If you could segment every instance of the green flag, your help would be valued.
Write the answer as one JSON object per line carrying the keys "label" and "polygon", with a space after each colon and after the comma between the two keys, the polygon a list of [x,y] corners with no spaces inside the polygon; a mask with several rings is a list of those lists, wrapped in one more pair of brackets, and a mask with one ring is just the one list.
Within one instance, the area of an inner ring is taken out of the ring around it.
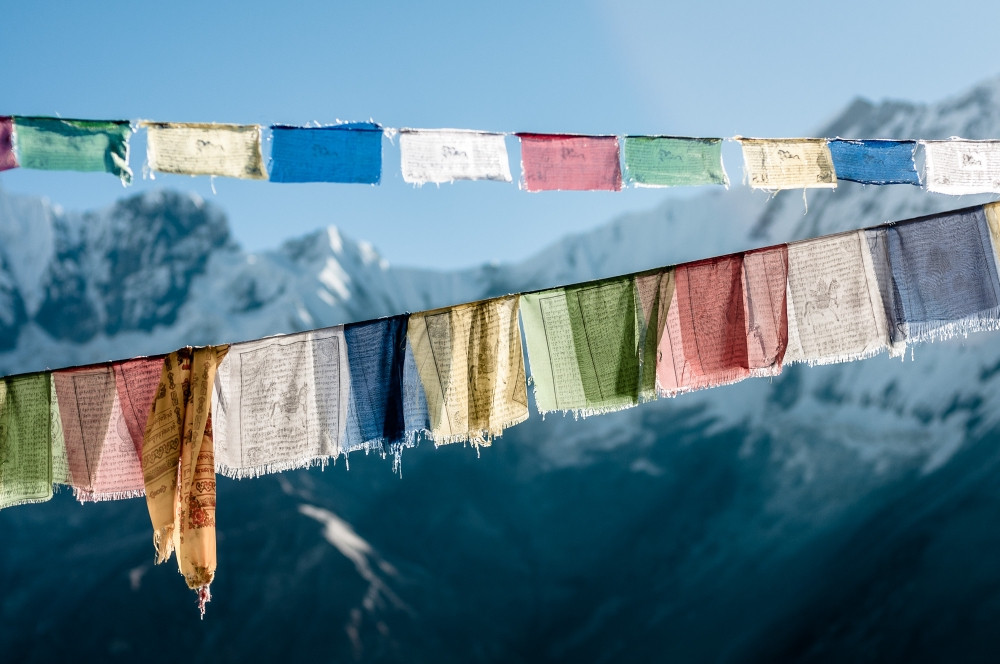
{"label": "green flag", "polygon": [[713,138],[684,138],[649,136],[626,136],[624,140],[624,157],[627,181],[637,186],[653,187],[716,184],[728,186],[729,182],[722,163],[721,150],[722,139]]}
{"label": "green flag", "polygon": [[52,495],[51,385],[50,374],[44,373],[3,379],[0,383],[0,508],[27,503],[48,501]]}
{"label": "green flag", "polygon": [[74,120],[46,117],[34,117],[14,116],[14,140],[19,162],[22,167],[43,170],[104,171],[117,175],[125,183],[131,183],[132,172],[128,165],[129,140],[132,130],[129,121],[108,121]]}
{"label": "green flag", "polygon": [[552,410],[573,411],[585,415],[622,409],[638,403],[640,383],[639,354],[639,329],[634,279],[630,276],[523,295],[521,312],[538,410],[544,413]]}

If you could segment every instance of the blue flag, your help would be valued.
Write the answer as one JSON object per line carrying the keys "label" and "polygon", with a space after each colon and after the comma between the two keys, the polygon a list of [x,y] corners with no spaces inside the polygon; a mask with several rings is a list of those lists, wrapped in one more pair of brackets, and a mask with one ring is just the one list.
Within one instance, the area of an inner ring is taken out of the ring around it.
{"label": "blue flag", "polygon": [[835,139],[828,142],[837,178],[867,184],[907,184],[920,185],[920,180],[914,164],[913,156],[916,144],[914,141],[886,140],[857,140]]}
{"label": "blue flag", "polygon": [[344,124],[324,127],[298,127],[275,125],[271,127],[272,137],[270,180],[276,182],[331,182],[379,184],[382,165],[382,128],[379,124],[365,122]]}

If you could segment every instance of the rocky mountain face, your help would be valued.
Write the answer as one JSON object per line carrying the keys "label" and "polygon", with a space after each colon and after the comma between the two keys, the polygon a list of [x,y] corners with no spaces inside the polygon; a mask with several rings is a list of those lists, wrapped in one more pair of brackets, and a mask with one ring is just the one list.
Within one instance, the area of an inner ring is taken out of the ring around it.
{"label": "rocky mountain face", "polygon": [[[535,416],[477,455],[470,448],[422,446],[404,455],[401,479],[377,456],[355,456],[330,468],[219,483],[219,574],[204,624],[171,564],[154,567],[145,501],[76,505],[66,493],[45,504],[0,511],[0,652],[27,663],[87,654],[105,661],[172,660],[200,653],[220,662],[283,658],[346,661],[974,661],[992,659],[1000,610],[1000,569],[993,563],[1000,537],[992,526],[1000,505],[1000,345],[994,333],[917,347],[904,361],[883,357],[839,366],[787,367],[779,378],[751,380],[586,420]],[[863,187],[842,183],[836,191],[809,192],[807,213],[799,191],[769,197],[738,187],[664,205],[567,239],[518,264],[443,273],[388,266],[372,247],[327,228],[263,254],[247,254],[232,242],[222,213],[196,198],[168,192],[129,199],[96,214],[68,214],[45,202],[0,193],[0,369],[5,373],[169,350],[184,344],[230,341],[440,306],[491,295],[618,274],[969,205],[980,199],[935,196],[913,186]],[[851,138],[1000,137],[1000,81],[934,105],[857,101],[815,134]]]}

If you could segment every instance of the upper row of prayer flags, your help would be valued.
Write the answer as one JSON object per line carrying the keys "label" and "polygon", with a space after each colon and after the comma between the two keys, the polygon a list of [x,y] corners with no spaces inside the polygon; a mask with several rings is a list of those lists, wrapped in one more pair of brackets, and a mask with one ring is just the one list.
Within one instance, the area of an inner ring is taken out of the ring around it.
{"label": "upper row of prayer flags", "polygon": [[[149,170],[177,174],[220,176],[286,182],[332,182],[378,184],[382,178],[382,135],[396,133],[370,121],[315,127],[276,125],[270,127],[271,152],[268,168],[263,161],[263,126],[197,123],[138,122],[146,132]],[[929,191],[949,194],[1000,193],[1000,141],[995,140],[771,139],[736,137],[742,148],[746,178],[751,187],[770,191],[805,188],[835,188],[839,179],[878,185],[924,183]],[[659,187],[730,184],[722,160],[722,138],[549,134],[515,133],[520,142],[522,187],[531,192],[551,190],[621,190],[624,186]],[[109,172],[130,183],[129,140],[134,126],[128,121],[94,121],[44,117],[0,116],[0,171],[12,168]],[[505,133],[450,129],[400,129],[399,136],[402,180],[415,184],[476,180],[512,182]],[[915,167],[915,151],[920,145],[924,152],[925,170],[923,180]]]}

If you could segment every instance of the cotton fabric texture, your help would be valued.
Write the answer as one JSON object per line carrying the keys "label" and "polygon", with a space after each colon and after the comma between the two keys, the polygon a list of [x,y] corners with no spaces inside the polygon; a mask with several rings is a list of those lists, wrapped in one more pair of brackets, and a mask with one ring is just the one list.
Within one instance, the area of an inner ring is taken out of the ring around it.
{"label": "cotton fabric texture", "polygon": [[672,396],[682,392],[735,382],[749,376],[742,276],[742,255],[731,255],[677,266],[674,272],[675,288],[664,331],[659,346],[657,369],[658,390],[662,395]]}
{"label": "cotton fabric texture", "polygon": [[589,136],[550,134],[518,133],[521,145],[523,185],[526,190],[532,192],[548,190],[599,190],[620,191],[622,184],[618,138],[614,136]]}
{"label": "cotton fabric texture", "polygon": [[324,182],[376,184],[380,182],[382,166],[382,127],[375,123],[363,122],[320,127],[298,127],[274,124],[271,128],[271,146],[270,181],[283,183]]}
{"label": "cotton fabric texture", "polygon": [[216,467],[221,474],[237,479],[324,463],[340,454],[346,426],[350,387],[350,373],[343,325],[337,327],[234,344],[220,365],[216,376],[213,415]]}
{"label": "cotton fabric texture", "polygon": [[402,448],[416,445],[416,436],[429,428],[427,401],[411,353],[407,353],[407,330],[408,314],[366,322],[346,325],[344,329],[350,373],[350,396],[343,452],[347,453],[360,450],[393,454],[397,461]]}
{"label": "cotton fabric texture", "polygon": [[887,282],[883,276],[881,286],[891,329],[895,334],[894,339],[915,342],[997,328],[1000,323],[1000,283],[998,279],[996,257],[984,208],[978,207],[963,211],[910,220],[867,231],[871,244],[887,248],[878,258],[888,261],[888,269],[882,268],[881,274],[891,276]]}
{"label": "cotton fabric texture", "polygon": [[851,232],[788,244],[788,346],[784,362],[807,362],[811,364],[826,364],[867,358],[891,348],[886,313],[865,231]]}
{"label": "cotton fabric texture", "polygon": [[129,142],[132,133],[131,124],[127,121],[108,121],[82,120],[40,117],[15,116],[13,120],[14,128],[14,139],[19,165],[29,169],[108,172],[117,176],[125,183],[131,183],[132,172],[128,164]]}
{"label": "cotton fabric texture", "polygon": [[721,150],[722,140],[717,138],[691,138],[656,136],[626,136],[623,140],[623,152],[626,182],[638,187],[659,187],[705,185],[730,185],[723,165]]}
{"label": "cotton fabric texture", "polygon": [[69,472],[67,484],[72,487],[76,498],[82,502],[121,499],[141,496],[144,492],[144,479],[140,461],[141,439],[133,440],[118,393],[115,369],[109,364],[53,371],[52,378],[58,400],[60,417]]}
{"label": "cotton fabric texture", "polygon": [[961,139],[934,141],[919,141],[924,148],[926,184],[928,191],[956,195],[1000,192],[1000,141],[995,140],[977,141]]}
{"label": "cotton fabric texture", "polygon": [[52,425],[50,373],[39,373],[30,375],[4,378],[0,383],[0,508],[47,501],[52,497]]}
{"label": "cotton fabric texture", "polygon": [[920,180],[914,162],[915,141],[883,140],[857,140],[835,139],[828,142],[837,178],[867,184],[885,185],[890,184],[903,184],[920,185]]}
{"label": "cotton fabric texture", "polygon": [[452,182],[456,180],[489,180],[507,182],[512,181],[504,134],[448,129],[402,129],[399,136],[403,181],[416,184]]}
{"label": "cotton fabric texture", "polygon": [[825,139],[770,139],[740,138],[746,173],[752,188],[772,191],[786,189],[811,188],[835,188],[837,179],[831,154]]}
{"label": "cotton fabric texture", "polygon": [[638,404],[640,388],[640,326],[634,279],[629,276],[521,295],[521,313],[538,410],[543,414],[552,411],[567,411],[584,416],[623,409]]}
{"label": "cotton fabric texture", "polygon": [[151,170],[166,173],[194,175],[210,175],[249,179],[266,179],[263,163],[260,126],[201,123],[174,123],[144,122],[139,125],[147,130],[147,162]]}
{"label": "cotton fabric texture", "polygon": [[408,340],[427,399],[430,423],[430,435],[436,444],[470,441],[476,445],[487,445],[506,428],[528,419],[526,380],[518,316],[519,296],[511,296],[411,315],[408,324]]}
{"label": "cotton fabric texture", "polygon": [[166,356],[159,384],[144,434],[142,462],[147,504],[153,528],[157,564],[168,560],[172,552],[176,552],[178,566],[189,587],[198,591],[200,608],[204,616],[204,603],[210,599],[209,587],[216,571],[216,539],[215,535],[216,493],[212,423],[212,388],[217,367],[227,353],[228,346],[181,349]]}

